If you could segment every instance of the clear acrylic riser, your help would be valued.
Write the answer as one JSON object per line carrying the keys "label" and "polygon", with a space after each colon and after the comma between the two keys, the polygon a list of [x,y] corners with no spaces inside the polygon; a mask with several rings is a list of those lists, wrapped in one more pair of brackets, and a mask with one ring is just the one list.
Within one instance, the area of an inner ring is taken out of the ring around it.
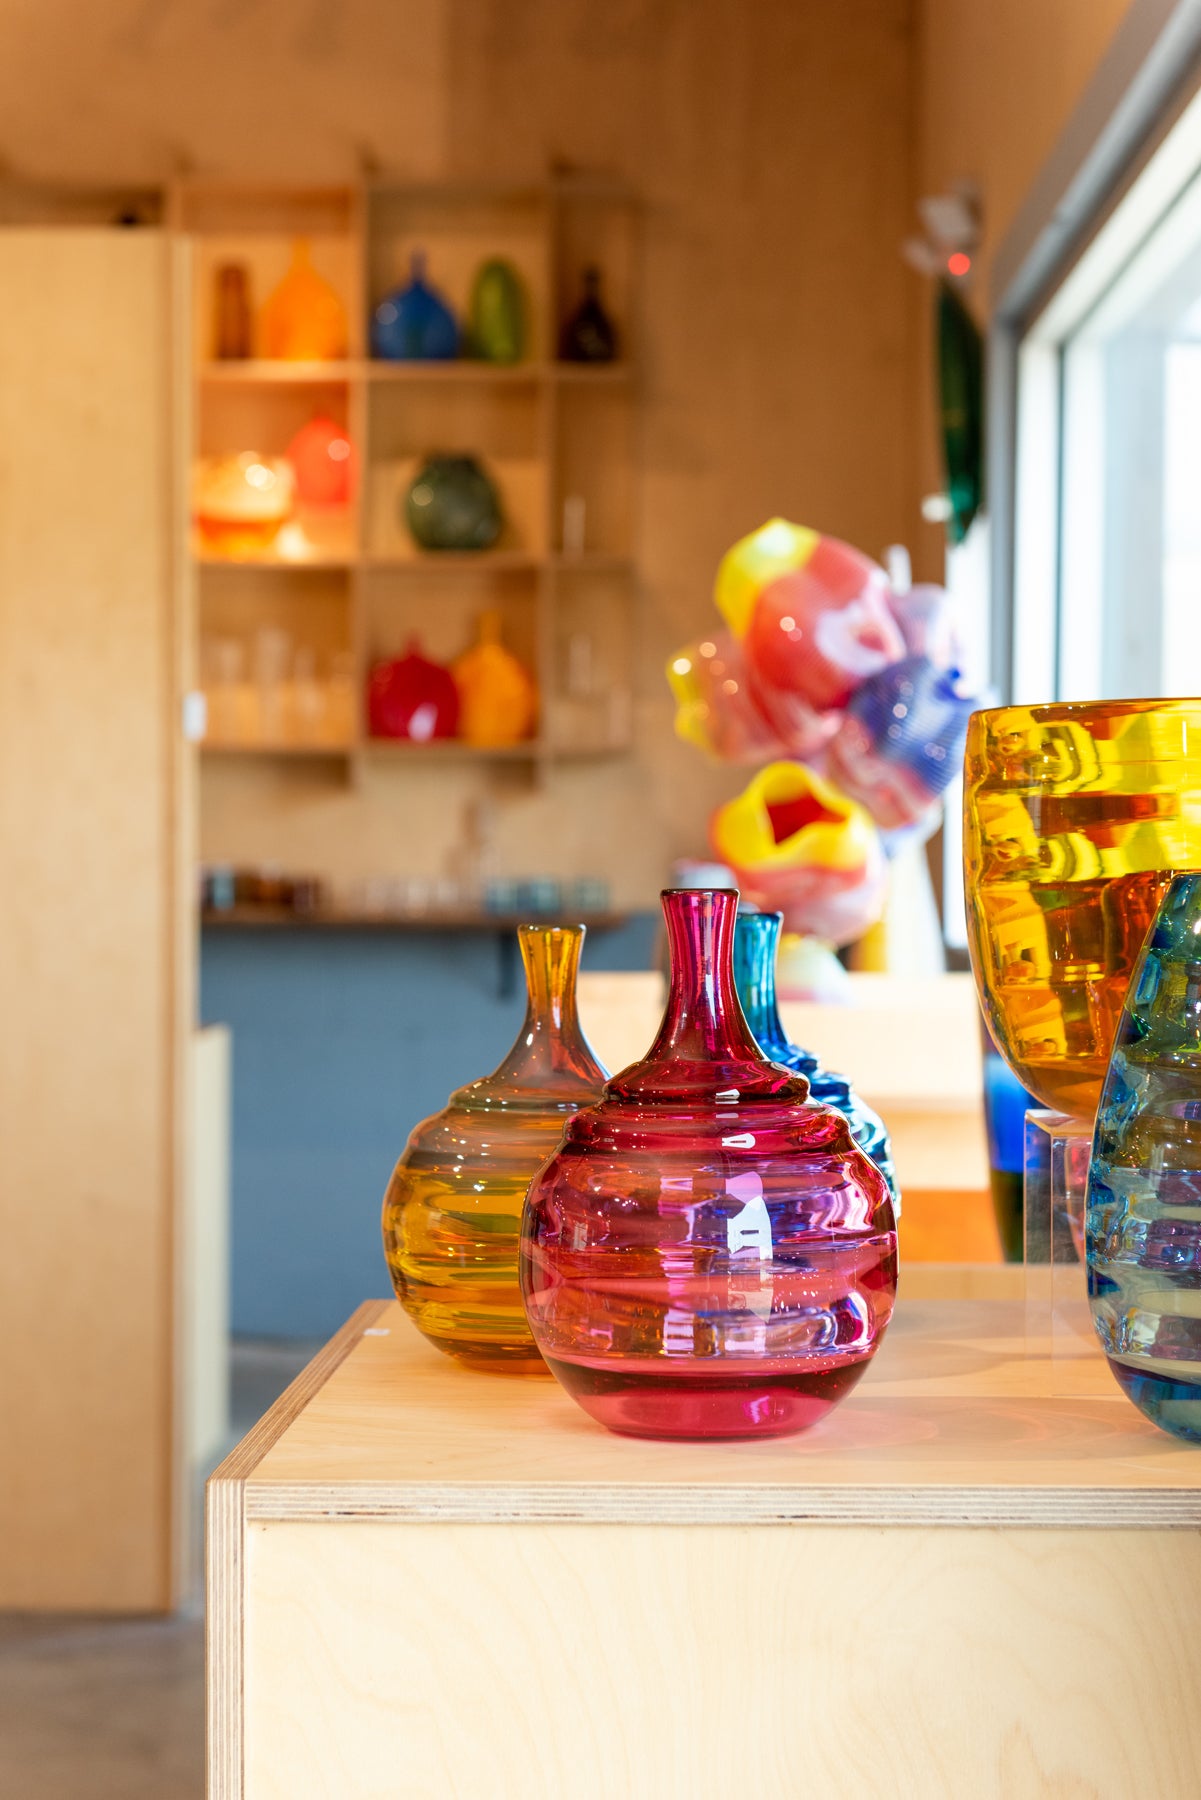
{"label": "clear acrylic riser", "polygon": [[1023,1219],[1027,1354],[1051,1362],[1053,1390],[1068,1395],[1089,1378],[1089,1367],[1103,1354],[1092,1325],[1087,1296],[1084,1231],[1087,1180],[1093,1130],[1093,1120],[1074,1119],[1053,1111],[1030,1109],[1025,1116]]}

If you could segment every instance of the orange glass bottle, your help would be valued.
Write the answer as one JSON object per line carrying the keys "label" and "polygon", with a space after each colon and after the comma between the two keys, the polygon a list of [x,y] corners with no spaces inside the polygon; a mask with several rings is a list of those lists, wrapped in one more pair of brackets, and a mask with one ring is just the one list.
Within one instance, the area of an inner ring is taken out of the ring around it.
{"label": "orange glass bottle", "polygon": [[558,1145],[566,1124],[577,1111],[598,1101],[607,1076],[582,1035],[576,1007],[576,980],[585,927],[524,925],[517,930],[529,994],[525,1019],[513,1048],[495,1072],[454,1092],[444,1110],[416,1126],[394,1171],[382,1205],[384,1247],[396,1293],[409,1316],[433,1345],[474,1368],[520,1373],[541,1371],[544,1366],[526,1323],[517,1270],[521,1213],[530,1181]]}
{"label": "orange glass bottle", "polygon": [[293,247],[291,267],[262,307],[259,324],[260,352],[267,359],[324,361],[340,359],[347,355],[347,323],[345,307],[332,286],[313,267],[307,240],[297,239]]}

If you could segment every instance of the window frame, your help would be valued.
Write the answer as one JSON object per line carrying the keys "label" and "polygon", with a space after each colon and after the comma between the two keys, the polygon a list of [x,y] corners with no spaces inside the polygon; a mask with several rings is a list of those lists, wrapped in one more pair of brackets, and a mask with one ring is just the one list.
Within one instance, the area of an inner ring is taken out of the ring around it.
{"label": "window frame", "polygon": [[1201,0],[1134,0],[1101,64],[998,252],[993,266],[988,354],[988,462],[990,493],[991,687],[1003,701],[1033,702],[1061,696],[1065,664],[1061,646],[1079,625],[1064,578],[1063,535],[1088,515],[1087,481],[1064,479],[1065,345],[1122,268],[1201,168]]}

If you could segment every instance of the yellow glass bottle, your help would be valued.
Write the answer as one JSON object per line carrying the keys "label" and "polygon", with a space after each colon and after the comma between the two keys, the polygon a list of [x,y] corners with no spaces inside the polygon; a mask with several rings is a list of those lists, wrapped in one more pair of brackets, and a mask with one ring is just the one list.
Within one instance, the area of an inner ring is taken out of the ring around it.
{"label": "yellow glass bottle", "polygon": [[408,1315],[433,1345],[474,1368],[520,1373],[544,1370],[527,1325],[518,1280],[518,1249],[522,1208],[531,1179],[557,1147],[566,1123],[577,1111],[598,1101],[607,1076],[582,1035],[576,1007],[576,980],[585,926],[522,925],[517,932],[529,992],[525,1020],[513,1048],[495,1072],[454,1092],[444,1110],[416,1126],[395,1168],[382,1205],[384,1248],[395,1290]]}

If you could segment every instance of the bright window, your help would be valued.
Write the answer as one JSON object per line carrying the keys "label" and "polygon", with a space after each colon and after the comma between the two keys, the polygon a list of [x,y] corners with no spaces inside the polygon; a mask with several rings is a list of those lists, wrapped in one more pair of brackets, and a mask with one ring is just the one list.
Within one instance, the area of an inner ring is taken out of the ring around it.
{"label": "bright window", "polygon": [[1017,700],[1195,694],[1201,691],[1201,102],[1193,101],[1024,335],[1018,350],[1014,560],[1014,696]]}

